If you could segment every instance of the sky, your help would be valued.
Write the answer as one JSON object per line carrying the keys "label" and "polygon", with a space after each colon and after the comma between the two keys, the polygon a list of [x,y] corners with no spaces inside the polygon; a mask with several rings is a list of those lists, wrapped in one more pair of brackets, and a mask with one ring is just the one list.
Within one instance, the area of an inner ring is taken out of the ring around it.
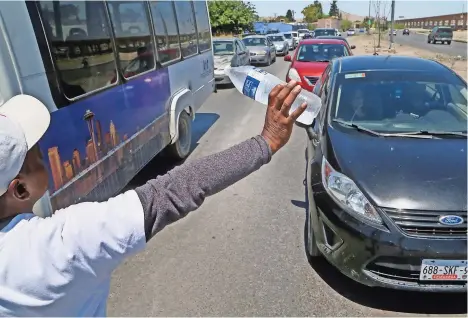
{"label": "sky", "polygon": [[[441,15],[447,14],[458,13],[464,9],[465,13],[467,9],[466,1],[426,0],[416,0],[410,1],[400,0],[396,0],[395,5],[395,20],[402,16],[408,18],[412,18]],[[250,0],[256,7],[259,16],[266,16],[285,15],[287,10],[290,9],[296,11],[295,16],[302,18],[301,12],[304,7],[314,2],[312,1],[282,0]],[[364,16],[368,16],[369,6],[369,1],[365,0],[338,0],[338,6],[340,10],[353,14]],[[331,1],[330,0],[321,1],[324,13],[328,13]],[[387,12],[390,12],[391,1],[385,0],[380,3],[386,3],[387,7]],[[373,3],[371,6],[371,16],[376,14]]]}

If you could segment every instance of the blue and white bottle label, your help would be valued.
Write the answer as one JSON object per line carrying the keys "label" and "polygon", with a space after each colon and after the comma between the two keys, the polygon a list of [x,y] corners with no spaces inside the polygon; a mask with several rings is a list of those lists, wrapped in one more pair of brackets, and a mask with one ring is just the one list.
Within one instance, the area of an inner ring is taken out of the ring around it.
{"label": "blue and white bottle label", "polygon": [[261,80],[262,80],[264,75],[269,74],[263,70],[258,68],[253,68],[248,74],[248,75],[245,80],[242,93],[246,96],[247,96],[255,100],[255,96],[259,85]]}
{"label": "blue and white bottle label", "polygon": [[243,94],[253,99],[255,99],[255,95],[258,87],[260,83],[260,81],[248,75],[244,83],[243,90]]}

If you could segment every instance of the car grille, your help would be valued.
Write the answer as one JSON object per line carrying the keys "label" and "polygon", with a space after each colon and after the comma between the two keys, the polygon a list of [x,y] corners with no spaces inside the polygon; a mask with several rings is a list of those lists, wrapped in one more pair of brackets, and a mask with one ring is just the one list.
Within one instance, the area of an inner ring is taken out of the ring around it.
{"label": "car grille", "polygon": [[306,76],[304,77],[308,80],[311,85],[316,85],[314,84],[318,81],[319,77]]}
{"label": "car grille", "polygon": [[[406,233],[411,235],[420,236],[456,237],[466,237],[467,233],[467,211],[453,212],[424,211],[416,210],[403,210],[383,209],[386,213],[395,223],[398,226]],[[463,218],[464,222],[458,225],[444,225],[439,222],[439,218],[444,215],[455,215]]]}

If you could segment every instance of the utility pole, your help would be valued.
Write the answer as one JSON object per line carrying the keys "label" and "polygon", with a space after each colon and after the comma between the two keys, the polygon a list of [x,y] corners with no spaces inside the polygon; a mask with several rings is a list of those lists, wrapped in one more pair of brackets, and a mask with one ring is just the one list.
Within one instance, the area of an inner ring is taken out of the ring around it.
{"label": "utility pole", "polygon": [[370,36],[371,22],[371,0],[369,0],[369,5],[368,20],[368,33]]}
{"label": "utility pole", "polygon": [[391,11],[391,23],[390,44],[389,49],[392,49],[394,42],[393,30],[394,28],[394,23],[395,5],[395,0],[392,0]]}

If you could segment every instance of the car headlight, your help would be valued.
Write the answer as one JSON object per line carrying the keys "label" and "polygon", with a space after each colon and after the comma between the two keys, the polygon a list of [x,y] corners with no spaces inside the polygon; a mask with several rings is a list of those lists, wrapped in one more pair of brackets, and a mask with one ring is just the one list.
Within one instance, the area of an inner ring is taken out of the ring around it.
{"label": "car headlight", "polygon": [[369,223],[370,225],[375,224],[380,225],[382,224],[382,220],[375,208],[374,208],[352,180],[346,176],[334,170],[323,156],[322,165],[322,181],[326,190],[338,204],[344,207],[346,211],[365,222]]}
{"label": "car headlight", "polygon": [[292,80],[296,81],[297,82],[301,82],[301,80],[300,76],[295,68],[290,68],[288,73],[288,77]]}

